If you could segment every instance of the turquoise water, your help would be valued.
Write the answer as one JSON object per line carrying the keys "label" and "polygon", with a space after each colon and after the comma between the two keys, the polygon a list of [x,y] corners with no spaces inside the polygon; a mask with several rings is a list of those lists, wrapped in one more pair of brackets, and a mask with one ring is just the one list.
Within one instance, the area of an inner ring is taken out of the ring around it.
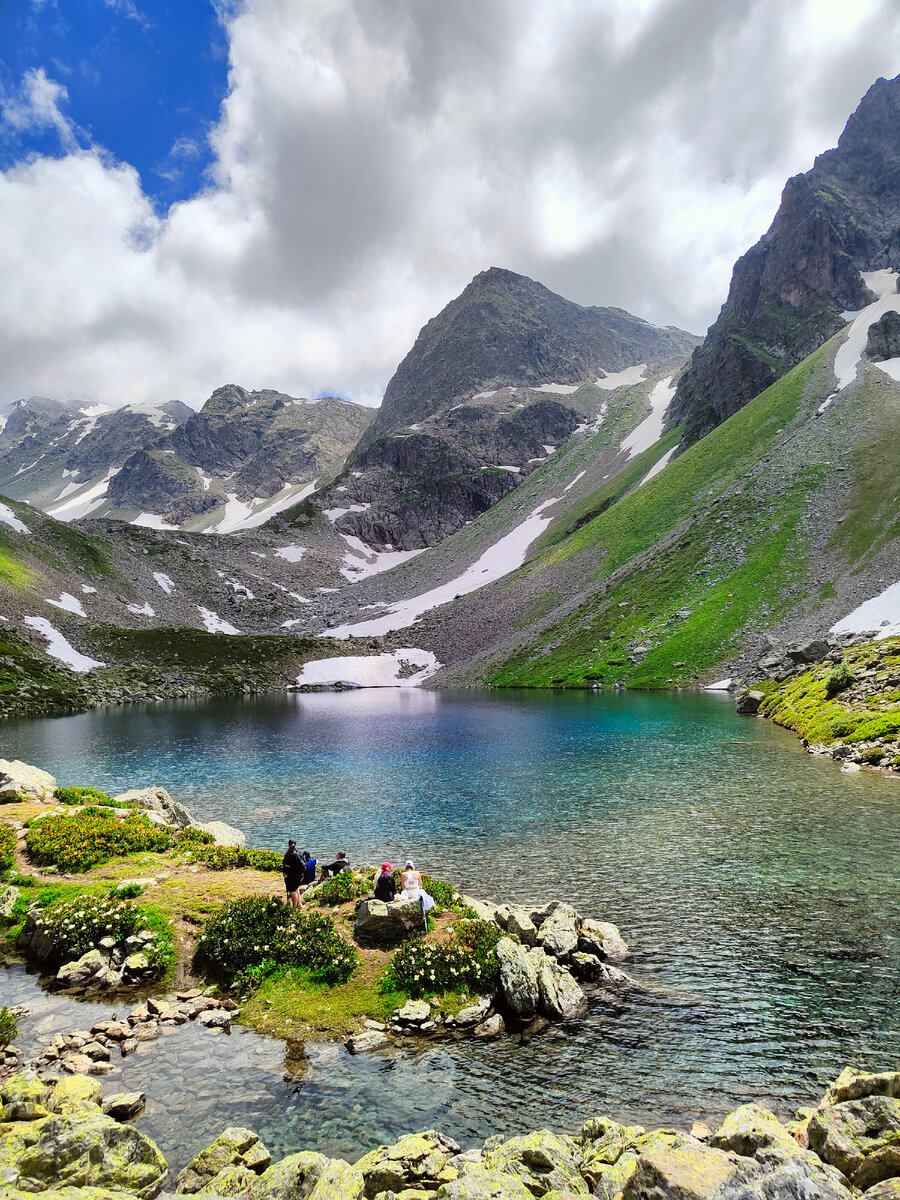
{"label": "turquoise water", "polygon": [[[200,1077],[210,1097],[210,1117],[190,1128],[164,1106],[146,1121],[176,1159],[222,1126],[218,1113],[264,1129],[280,1151],[313,1145],[350,1155],[410,1127],[436,1125],[469,1145],[492,1132],[568,1126],[601,1109],[623,1119],[684,1125],[700,1114],[713,1118],[751,1097],[785,1114],[810,1101],[846,1062],[895,1067],[900,1057],[900,781],[869,773],[851,776],[805,754],[792,735],[765,722],[738,718],[731,703],[713,695],[637,694],[432,693],[393,690],[102,710],[76,717],[6,723],[0,732],[1,754],[46,766],[64,783],[90,783],[111,791],[147,784],[163,784],[204,819],[220,818],[244,828],[252,844],[280,847],[290,835],[321,856],[342,847],[358,862],[412,856],[426,870],[478,895],[522,901],[565,897],[586,914],[616,922],[635,952],[627,967],[642,988],[596,999],[586,1020],[550,1030],[530,1044],[448,1045],[386,1059],[354,1060],[339,1047],[319,1050],[300,1090],[281,1082],[278,1044],[243,1034],[240,1071],[229,1060],[191,1068],[188,1091]],[[197,1032],[167,1039],[174,1067],[148,1052],[143,1069],[177,1095],[179,1059],[208,1059]],[[402,1071],[406,1101],[396,1099]]]}

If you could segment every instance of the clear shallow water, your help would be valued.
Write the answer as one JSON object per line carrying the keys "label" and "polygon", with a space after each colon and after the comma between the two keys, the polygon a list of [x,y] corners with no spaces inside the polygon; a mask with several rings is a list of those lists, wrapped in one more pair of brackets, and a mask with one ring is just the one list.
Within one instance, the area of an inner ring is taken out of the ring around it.
{"label": "clear shallow water", "polygon": [[222,818],[245,829],[252,844],[280,847],[289,835],[320,854],[345,846],[356,861],[414,856],[425,869],[479,895],[520,900],[566,897],[585,914],[615,920],[634,950],[628,968],[647,990],[596,1000],[589,1018],[520,1046],[510,1042],[437,1046],[393,1059],[353,1059],[339,1047],[317,1048],[301,1088],[282,1082],[282,1046],[236,1030],[225,1055],[209,1054],[209,1031],[179,1030],[123,1064],[123,1087],[137,1071],[155,1106],[142,1123],[176,1164],[234,1120],[259,1128],[273,1152],[314,1146],[350,1156],[410,1128],[436,1125],[469,1145],[496,1131],[572,1126],[596,1110],[643,1123],[688,1125],[695,1115],[717,1117],[746,1099],[757,1098],[784,1114],[813,1098],[847,1061],[884,1068],[900,1059],[900,782],[871,774],[842,776],[831,763],[807,757],[793,736],[762,721],[737,718],[729,701],[706,695],[367,692],[103,710],[75,717],[3,725],[0,754],[44,765],[64,783],[91,783],[110,790],[161,783],[205,819]]}

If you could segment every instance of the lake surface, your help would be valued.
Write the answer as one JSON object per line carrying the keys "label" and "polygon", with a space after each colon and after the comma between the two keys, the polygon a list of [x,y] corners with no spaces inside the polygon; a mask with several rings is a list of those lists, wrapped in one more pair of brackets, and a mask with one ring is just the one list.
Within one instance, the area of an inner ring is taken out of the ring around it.
{"label": "lake surface", "polygon": [[[123,1086],[141,1083],[152,1101],[143,1124],[177,1165],[230,1122],[258,1128],[274,1153],[315,1146],[351,1157],[408,1129],[436,1126],[466,1144],[543,1125],[564,1129],[599,1111],[647,1124],[688,1126],[697,1114],[714,1119],[747,1099],[761,1100],[784,1116],[821,1095],[824,1084],[849,1062],[880,1069],[898,1066],[900,1048],[900,781],[871,773],[842,775],[832,762],[809,757],[792,735],[760,720],[738,718],[726,698],[696,694],[434,693],[400,689],[106,709],[75,717],[7,722],[0,729],[0,753],[49,768],[63,784],[93,784],[111,792],[149,784],[163,785],[204,819],[223,819],[246,830],[250,843],[280,849],[289,835],[321,856],[341,847],[356,861],[414,858],[423,869],[479,896],[520,901],[566,898],[584,914],[617,922],[634,953],[627,967],[643,988],[596,999],[587,1019],[550,1030],[526,1046],[510,1043],[436,1045],[415,1053],[355,1060],[339,1047],[317,1048],[302,1086],[281,1081],[282,1045],[236,1030],[225,1055],[210,1054],[210,1031],[185,1029],[149,1045],[121,1067]],[[20,972],[0,978],[0,986],[21,998],[34,985]],[[25,1021],[23,1035],[32,1036],[43,1014]]]}

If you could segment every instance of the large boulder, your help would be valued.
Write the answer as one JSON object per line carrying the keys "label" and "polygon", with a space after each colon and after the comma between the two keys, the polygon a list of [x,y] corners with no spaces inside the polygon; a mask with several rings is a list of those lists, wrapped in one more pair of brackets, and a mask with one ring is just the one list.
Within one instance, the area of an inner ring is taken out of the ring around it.
{"label": "large boulder", "polygon": [[605,1116],[589,1119],[582,1128],[579,1140],[583,1153],[582,1173],[592,1191],[595,1189],[600,1178],[606,1169],[617,1162],[625,1152],[635,1147],[637,1140],[646,1132],[642,1126],[624,1126]]}
{"label": "large boulder", "polygon": [[400,1192],[413,1187],[432,1192],[444,1184],[455,1180],[460,1172],[448,1164],[448,1160],[460,1152],[460,1147],[456,1142],[433,1130],[409,1135],[392,1144],[379,1147],[358,1160],[355,1166],[364,1178],[365,1196],[370,1199],[385,1191]]}
{"label": "large boulder", "polygon": [[658,1130],[637,1139],[634,1148],[626,1151],[600,1176],[594,1194],[605,1200],[720,1200],[725,1188],[741,1165],[752,1169],[752,1160],[742,1159],[706,1145],[690,1136],[673,1131]]}
{"label": "large boulder", "polygon": [[[834,1166],[854,1183],[868,1156],[888,1148],[900,1148],[900,1100],[884,1095],[870,1095],[823,1108],[814,1114],[808,1125],[809,1148],[824,1161]],[[895,1172],[885,1169],[869,1181],[873,1184]]]}
{"label": "large boulder", "polygon": [[736,701],[736,710],[739,715],[754,715],[758,713],[761,705],[765,699],[765,693],[757,689],[751,689],[741,694]]}
{"label": "large boulder", "polygon": [[572,975],[553,958],[539,950],[531,952],[537,960],[537,975],[541,1011],[552,1019],[569,1019],[584,1015],[587,1010],[587,997]]}
{"label": "large boulder", "polygon": [[532,1200],[533,1194],[520,1178],[498,1171],[487,1170],[477,1165],[473,1170],[467,1172],[451,1183],[443,1185],[435,1195],[435,1200]]}
{"label": "large boulder", "polygon": [[500,967],[500,986],[507,1004],[516,1016],[523,1020],[530,1020],[537,1011],[540,998],[536,957],[523,946],[506,936],[500,939],[497,945],[497,954]]}
{"label": "large boulder", "polygon": [[533,1196],[541,1197],[552,1190],[568,1191],[577,1195],[588,1195],[589,1189],[581,1173],[582,1154],[574,1139],[546,1130],[541,1130],[506,1140],[499,1137],[488,1139],[484,1146],[483,1163],[484,1170],[501,1172],[518,1178]]}
{"label": "large boulder", "polygon": [[717,1196],[715,1200],[852,1200],[853,1195],[837,1170],[823,1163],[814,1155],[808,1152],[786,1153],[774,1148],[760,1150],[756,1159],[737,1167]]}
{"label": "large boulder", "polygon": [[[259,1200],[363,1200],[365,1189],[364,1177],[357,1167],[340,1160],[330,1159],[316,1152],[300,1152],[270,1166],[259,1178],[251,1195]],[[215,1187],[209,1190],[216,1195]]]}
{"label": "large boulder", "polygon": [[629,949],[615,924],[585,918],[581,924],[578,942],[578,949],[586,953],[593,954],[604,960],[618,960],[626,958],[629,954]]}
{"label": "large boulder", "polygon": [[391,941],[405,937],[414,932],[423,932],[425,927],[421,901],[408,899],[386,902],[372,898],[357,902],[354,933],[359,940],[370,941]]}
{"label": "large boulder", "polygon": [[194,824],[193,818],[189,810],[182,804],[174,799],[164,787],[148,787],[139,789],[132,789],[117,795],[113,799],[122,806],[136,806],[158,814],[163,817],[166,823],[183,829]]}
{"label": "large boulder", "polygon": [[867,1189],[862,1200],[900,1200],[900,1177],[894,1177],[883,1181]]}
{"label": "large boulder", "polygon": [[102,1087],[97,1079],[83,1075],[69,1075],[56,1081],[49,1096],[48,1105],[52,1112],[60,1114],[86,1106],[89,1110],[98,1108],[102,1098]]}
{"label": "large boulder", "polygon": [[218,846],[239,848],[246,846],[246,836],[241,830],[221,821],[211,821],[207,822],[192,822],[192,827],[211,834]]}
{"label": "large boulder", "polygon": [[132,1192],[143,1200],[149,1200],[157,1194],[167,1171],[167,1163],[153,1141],[130,1125],[123,1125],[99,1112],[81,1111],[50,1116],[42,1125],[38,1141],[19,1158],[20,1186],[33,1191],[62,1186],[85,1187],[89,1186],[106,1187]]}
{"label": "large boulder", "polygon": [[0,920],[9,921],[12,919],[15,908],[21,894],[18,888],[10,885],[4,888],[0,889]]}
{"label": "large boulder", "polygon": [[578,947],[578,915],[570,905],[559,903],[539,926],[538,941],[546,952],[557,958],[565,957]]}
{"label": "large boulder", "polygon": [[538,930],[532,919],[528,909],[518,906],[512,906],[506,915],[506,930],[510,936],[518,938],[521,943],[527,946],[533,946],[537,944],[538,936]]}
{"label": "large boulder", "polygon": [[39,801],[48,801],[54,798],[57,785],[56,779],[47,772],[18,760],[0,759],[0,803],[11,801],[20,796],[25,799]]}
{"label": "large boulder", "polygon": [[106,969],[107,962],[100,950],[94,948],[83,955],[76,961],[69,962],[60,967],[57,973],[56,982],[61,988],[85,987],[93,978]]}
{"label": "large boulder", "polygon": [[34,1120],[48,1115],[49,1110],[50,1088],[32,1071],[18,1073],[0,1084],[0,1121],[5,1123]]}
{"label": "large boulder", "polygon": [[754,1103],[744,1104],[727,1116],[710,1141],[713,1147],[752,1158],[761,1148],[778,1147],[789,1153],[799,1152],[800,1147],[789,1131],[772,1112]]}
{"label": "large boulder", "polygon": [[227,1167],[235,1165],[246,1165],[245,1155],[260,1143],[257,1133],[243,1127],[228,1127],[208,1146],[197,1154],[179,1174],[175,1182],[175,1192],[190,1194],[198,1192]]}
{"label": "large boulder", "polygon": [[874,1095],[882,1095],[900,1098],[900,1072],[866,1073],[847,1066],[828,1087],[824,1101],[827,1106]]}
{"label": "large boulder", "polygon": [[495,924],[499,924],[498,915],[499,911],[503,906],[481,900],[463,893],[460,897],[460,901],[463,907],[471,909],[478,919]]}
{"label": "large boulder", "polygon": [[884,361],[900,356],[900,313],[890,309],[868,328],[866,350],[867,357],[874,362]]}

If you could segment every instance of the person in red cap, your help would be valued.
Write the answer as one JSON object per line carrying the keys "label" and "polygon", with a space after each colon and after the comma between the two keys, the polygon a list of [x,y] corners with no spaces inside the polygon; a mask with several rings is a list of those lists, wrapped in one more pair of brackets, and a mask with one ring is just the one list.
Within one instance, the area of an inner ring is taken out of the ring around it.
{"label": "person in red cap", "polygon": [[395,901],[397,893],[397,889],[392,870],[392,865],[388,862],[383,862],[375,884],[374,893],[376,899],[387,902]]}

